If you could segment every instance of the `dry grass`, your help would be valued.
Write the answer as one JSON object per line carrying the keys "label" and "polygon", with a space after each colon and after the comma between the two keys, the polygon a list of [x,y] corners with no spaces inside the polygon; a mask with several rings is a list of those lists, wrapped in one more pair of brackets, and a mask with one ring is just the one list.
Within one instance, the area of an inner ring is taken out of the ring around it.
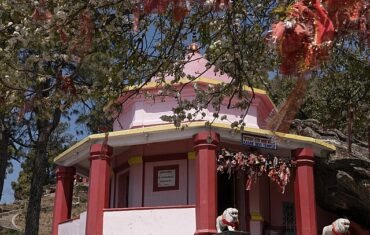
{"label": "dry grass", "polygon": [[[41,204],[41,210],[39,224],[39,235],[47,235],[51,234],[52,221],[53,217],[54,198],[55,194],[51,193],[43,196]],[[87,197],[87,191],[86,187],[79,187],[78,185],[76,189],[75,187],[74,201],[72,209],[72,214],[71,218],[77,218],[82,212],[86,211]],[[25,225],[25,221],[26,209],[24,209],[22,213],[16,218],[16,225],[20,227],[24,230]],[[79,201],[79,203],[76,202]]]}

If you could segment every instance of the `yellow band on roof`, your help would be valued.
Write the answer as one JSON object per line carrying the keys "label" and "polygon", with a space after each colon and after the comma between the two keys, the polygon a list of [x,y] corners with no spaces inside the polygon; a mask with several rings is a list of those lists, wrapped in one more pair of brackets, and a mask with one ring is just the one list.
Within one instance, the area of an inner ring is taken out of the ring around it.
{"label": "yellow band on roof", "polygon": [[[256,134],[273,137],[274,136],[287,140],[294,140],[306,143],[315,144],[325,148],[330,151],[335,151],[336,147],[333,145],[318,139],[292,134],[283,133],[279,132],[273,132],[269,130],[260,129],[256,128],[245,127],[242,132],[247,132],[252,134]],[[148,134],[152,133],[177,130],[177,128],[172,124],[163,124],[165,125],[152,126],[140,128],[110,132],[109,134],[109,138],[114,137],[128,136],[136,134]],[[72,152],[79,147],[86,143],[91,141],[102,140],[105,138],[105,133],[100,134],[94,134],[87,137],[74,145],[59,155],[54,159],[54,162],[63,159],[67,155]],[[198,121],[196,122],[189,123],[187,128],[195,128],[204,127],[206,122],[204,121]],[[227,124],[221,123],[213,123],[211,127],[232,130],[231,126]]]}

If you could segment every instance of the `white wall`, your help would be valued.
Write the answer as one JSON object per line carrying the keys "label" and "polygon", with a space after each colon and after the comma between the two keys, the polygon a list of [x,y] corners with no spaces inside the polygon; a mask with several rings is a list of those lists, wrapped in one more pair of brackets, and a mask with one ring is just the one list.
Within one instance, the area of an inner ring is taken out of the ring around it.
{"label": "white wall", "polygon": [[80,214],[80,218],[78,219],[71,220],[67,222],[63,223],[58,226],[58,234],[61,235],[83,235],[85,234],[86,220],[86,212],[84,212]]}
{"label": "white wall", "polygon": [[103,228],[103,235],[118,235],[122,234],[145,235],[189,235],[194,234],[196,227],[195,212],[195,208],[162,208],[157,209],[144,209],[134,210],[112,211],[104,211]]}

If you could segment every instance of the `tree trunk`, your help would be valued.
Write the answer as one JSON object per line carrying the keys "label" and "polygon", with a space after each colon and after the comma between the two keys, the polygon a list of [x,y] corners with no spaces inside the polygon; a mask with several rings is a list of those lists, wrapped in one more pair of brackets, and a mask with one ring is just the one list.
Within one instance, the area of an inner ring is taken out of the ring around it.
{"label": "tree trunk", "polygon": [[272,131],[276,131],[286,133],[288,133],[290,126],[304,101],[305,96],[307,89],[308,82],[304,75],[300,74],[293,89],[287,99],[283,104],[283,105],[278,112],[274,114],[274,115],[268,124],[268,129]]}
{"label": "tree trunk", "polygon": [[9,159],[9,154],[8,150],[9,142],[9,135],[7,131],[5,130],[1,132],[2,137],[0,140],[0,200],[2,199],[4,183],[6,174],[6,171]]}
{"label": "tree trunk", "polygon": [[46,171],[48,158],[47,149],[48,136],[48,131],[44,129],[40,134],[38,141],[36,144],[35,151],[36,151],[35,158],[33,162],[33,171],[31,183],[30,193],[27,211],[26,217],[26,221],[25,234],[34,235],[38,235],[39,225],[39,219],[41,207],[41,197],[42,199],[44,181],[46,177]]}
{"label": "tree trunk", "polygon": [[369,124],[367,128],[368,140],[368,156],[370,159],[370,126]]}
{"label": "tree trunk", "polygon": [[347,118],[347,145],[348,153],[351,154],[352,152],[352,144],[353,128],[354,114],[354,110],[352,105],[350,103],[348,107]]}
{"label": "tree trunk", "polygon": [[[55,108],[53,115],[53,119],[51,121],[43,118],[37,120],[37,129],[39,134],[37,140],[34,144],[35,156],[33,163],[33,172],[31,182],[30,194],[28,204],[26,219],[25,234],[30,235],[37,235],[39,230],[39,220],[41,208],[41,200],[43,192],[43,188],[47,174],[48,158],[48,151],[47,147],[49,142],[49,138],[53,132],[60,122],[61,112],[59,108]],[[43,116],[39,112],[35,112],[37,116]]]}

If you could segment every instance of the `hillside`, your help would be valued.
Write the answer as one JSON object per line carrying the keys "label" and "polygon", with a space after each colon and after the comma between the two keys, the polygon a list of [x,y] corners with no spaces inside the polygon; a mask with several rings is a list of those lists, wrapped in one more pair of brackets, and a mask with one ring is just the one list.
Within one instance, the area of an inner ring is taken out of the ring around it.
{"label": "hillside", "polygon": [[[23,234],[25,223],[25,217],[26,211],[24,202],[17,201],[13,204],[9,205],[0,205],[0,211],[14,212],[13,216],[7,217],[1,215],[7,213],[5,212],[0,213],[0,234],[14,235]],[[55,193],[53,192],[48,192],[51,190],[46,190],[42,198],[40,220],[39,235],[47,235],[51,234],[51,230],[53,214],[54,199]],[[87,196],[87,186],[82,183],[77,183],[74,188],[73,204],[72,209],[72,218],[76,217],[82,212],[86,210]],[[12,220],[13,220],[14,225],[19,228],[19,231],[15,230],[16,229],[12,225]],[[6,229],[10,227],[14,229]],[[51,186],[47,188],[54,188]],[[10,211],[8,208],[12,208]]]}

